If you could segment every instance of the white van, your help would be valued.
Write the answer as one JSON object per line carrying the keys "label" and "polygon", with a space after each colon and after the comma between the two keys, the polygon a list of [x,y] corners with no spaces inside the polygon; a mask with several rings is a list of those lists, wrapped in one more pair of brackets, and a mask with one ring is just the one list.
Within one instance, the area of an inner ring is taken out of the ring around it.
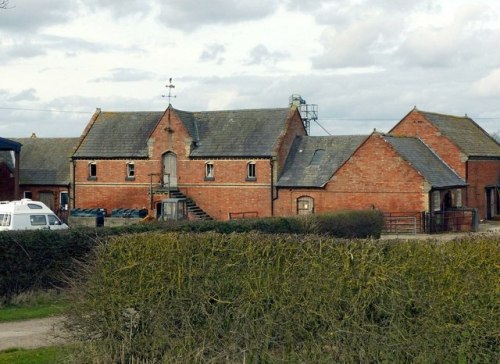
{"label": "white van", "polygon": [[4,201],[0,202],[0,231],[9,230],[25,230],[48,229],[55,230],[64,229],[68,229],[68,226],[61,221],[44,203],[37,201],[33,201],[30,199],[23,199],[19,201]]}

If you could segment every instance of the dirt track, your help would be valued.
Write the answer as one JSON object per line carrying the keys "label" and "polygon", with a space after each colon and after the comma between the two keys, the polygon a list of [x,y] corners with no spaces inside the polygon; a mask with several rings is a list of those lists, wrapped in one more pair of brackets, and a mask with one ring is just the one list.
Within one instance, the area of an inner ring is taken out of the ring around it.
{"label": "dirt track", "polygon": [[64,341],[61,337],[58,337],[59,330],[57,328],[58,324],[62,321],[62,317],[50,317],[50,318],[27,320],[3,323],[0,323],[0,350],[4,350],[12,348],[32,348],[46,346],[55,345]]}

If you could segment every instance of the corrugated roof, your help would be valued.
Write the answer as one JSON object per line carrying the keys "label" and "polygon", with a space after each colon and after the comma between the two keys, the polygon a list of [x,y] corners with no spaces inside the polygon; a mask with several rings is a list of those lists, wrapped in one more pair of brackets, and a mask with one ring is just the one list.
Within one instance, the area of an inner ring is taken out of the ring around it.
{"label": "corrugated roof", "polygon": [[440,188],[458,186],[467,186],[466,182],[454,171],[447,165],[426,145],[419,138],[409,137],[397,137],[385,135],[383,138],[394,147],[395,150],[420,173],[433,188]]}
{"label": "corrugated roof", "polygon": [[148,150],[147,143],[149,137],[161,118],[164,112],[100,112],[92,126],[73,156],[75,158],[144,158],[148,157]]}
{"label": "corrugated roof", "polygon": [[420,113],[440,130],[443,135],[448,137],[458,146],[460,150],[468,156],[500,157],[500,145],[469,117],[460,117],[429,112],[419,111]]}
{"label": "corrugated roof", "polygon": [[191,157],[269,157],[273,155],[275,145],[279,137],[284,130],[291,108],[277,108],[272,109],[235,110],[223,111],[190,112],[175,110],[193,138],[197,142],[197,146],[191,153]]}
{"label": "corrugated roof", "polygon": [[22,145],[20,156],[20,184],[25,185],[68,185],[70,182],[70,157],[72,152],[78,141],[78,138],[18,138],[14,139]]}
{"label": "corrugated roof", "polygon": [[352,154],[362,143],[368,136],[327,136],[323,137],[299,136],[295,139],[277,185],[281,187],[320,187],[324,185],[338,169]]}

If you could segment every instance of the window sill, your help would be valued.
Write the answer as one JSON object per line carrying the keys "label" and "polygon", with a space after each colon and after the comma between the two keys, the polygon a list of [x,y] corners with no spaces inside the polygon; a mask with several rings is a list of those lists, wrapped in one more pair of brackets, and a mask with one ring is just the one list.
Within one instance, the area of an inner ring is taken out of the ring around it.
{"label": "window sill", "polygon": [[135,177],[126,177],[125,180],[128,181],[135,181]]}
{"label": "window sill", "polygon": [[206,177],[205,176],[204,181],[215,181],[215,177]]}
{"label": "window sill", "polygon": [[97,177],[95,176],[90,176],[86,179],[89,181],[97,181]]}
{"label": "window sill", "polygon": [[255,177],[248,177],[244,180],[247,182],[256,182],[257,180],[257,178]]}

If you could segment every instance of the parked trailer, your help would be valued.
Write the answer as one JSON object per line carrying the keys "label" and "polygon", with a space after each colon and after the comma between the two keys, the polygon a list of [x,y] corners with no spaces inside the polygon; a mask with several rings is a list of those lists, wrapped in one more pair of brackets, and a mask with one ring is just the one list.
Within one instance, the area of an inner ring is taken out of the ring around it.
{"label": "parked trailer", "polygon": [[18,201],[4,201],[0,202],[0,231],[11,230],[27,230],[48,229],[53,230],[68,229],[68,225],[64,223],[43,203],[39,201],[33,201],[30,199],[23,199]]}

